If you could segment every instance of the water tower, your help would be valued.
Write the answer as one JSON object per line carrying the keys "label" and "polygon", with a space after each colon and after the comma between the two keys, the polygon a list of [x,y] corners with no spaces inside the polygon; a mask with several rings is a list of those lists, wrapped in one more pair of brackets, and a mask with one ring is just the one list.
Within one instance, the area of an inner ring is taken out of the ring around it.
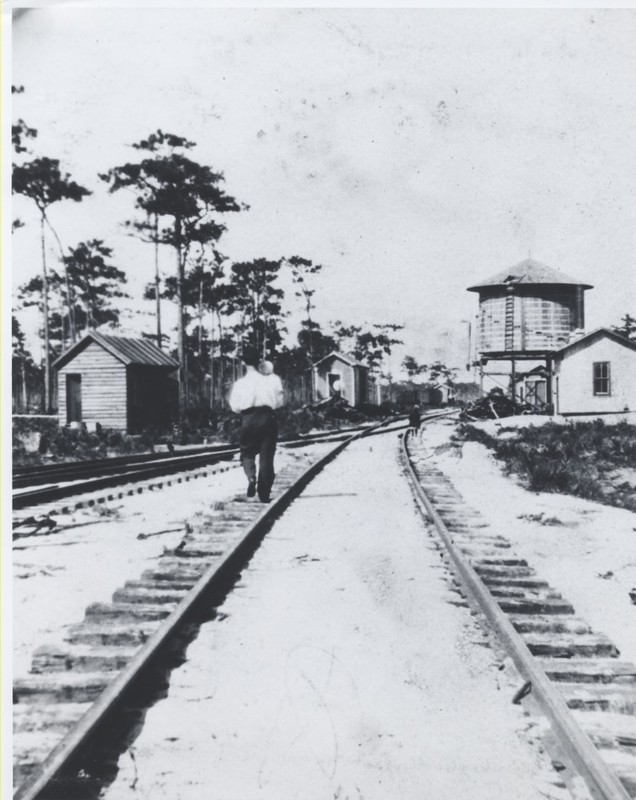
{"label": "water tower", "polygon": [[[572,333],[584,328],[584,291],[593,287],[529,258],[514,266],[500,272],[488,279],[472,286],[467,290],[479,293],[479,314],[477,348],[477,359],[481,369],[482,381],[485,374],[510,376],[510,392],[514,391],[516,380],[516,367],[518,361],[532,361],[545,362],[547,385],[546,398],[551,398],[552,354],[570,341]],[[484,366],[492,361],[508,367],[507,371],[484,373]]]}

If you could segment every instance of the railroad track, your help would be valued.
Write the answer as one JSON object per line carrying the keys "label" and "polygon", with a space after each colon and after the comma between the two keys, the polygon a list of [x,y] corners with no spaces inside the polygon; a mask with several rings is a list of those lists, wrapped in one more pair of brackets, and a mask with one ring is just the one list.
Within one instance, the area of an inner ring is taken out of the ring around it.
{"label": "railroad track", "polygon": [[278,496],[267,506],[241,498],[215,504],[210,517],[199,527],[187,531],[181,543],[171,551],[165,551],[152,568],[114,592],[112,603],[89,605],[83,621],[70,628],[63,647],[40,647],[33,653],[31,674],[14,682],[14,764],[15,800],[94,798],[143,719],[146,709],[165,692],[170,670],[181,662],[186,645],[195,638],[199,625],[215,615],[215,608],[222,602],[274,521],[311,479],[355,439],[381,432],[387,421],[349,436],[312,465],[302,453],[277,478]]}
{"label": "railroad track", "polygon": [[61,481],[71,481],[91,477],[98,477],[129,469],[182,457],[211,455],[222,458],[226,455],[232,455],[237,449],[227,444],[221,444],[180,450],[174,453],[167,452],[138,454],[130,456],[95,459],[85,461],[60,463],[23,467],[17,467],[13,470],[12,485],[14,489],[24,488]]}
{"label": "railroad track", "polygon": [[[79,463],[54,465],[18,472],[14,475],[13,510],[21,510],[45,503],[50,503],[85,493],[108,489],[132,482],[151,480],[180,472],[210,465],[234,458],[239,452],[239,448],[223,445],[171,455],[149,454],[129,458],[103,459]],[[280,446],[294,448],[317,443],[342,441],[353,434],[368,430],[370,426],[366,425],[346,430],[332,431],[280,442]],[[26,488],[39,485],[39,488]]]}
{"label": "railroad track", "polygon": [[[110,474],[114,472],[178,458],[192,457],[209,455],[221,458],[234,455],[238,451],[238,447],[225,443],[210,445],[200,445],[163,452],[144,453],[128,456],[94,459],[77,462],[70,462],[29,466],[18,466],[13,469],[12,482],[13,488],[23,488],[60,481],[67,481]],[[295,447],[331,439],[345,437],[370,427],[370,423],[341,429],[328,430],[280,440],[278,445]]]}
{"label": "railroad track", "polygon": [[401,457],[421,512],[431,519],[461,592],[471,606],[481,611],[514,663],[524,682],[514,701],[518,702],[523,698],[548,719],[564,764],[567,782],[576,797],[590,797],[596,800],[625,800],[636,797],[636,665],[621,660],[614,644],[603,634],[594,632],[586,622],[578,617],[570,603],[540,577],[526,560],[516,557],[509,542],[503,537],[492,532],[477,512],[469,508],[442,472],[431,466],[421,442],[416,437],[404,436]]}

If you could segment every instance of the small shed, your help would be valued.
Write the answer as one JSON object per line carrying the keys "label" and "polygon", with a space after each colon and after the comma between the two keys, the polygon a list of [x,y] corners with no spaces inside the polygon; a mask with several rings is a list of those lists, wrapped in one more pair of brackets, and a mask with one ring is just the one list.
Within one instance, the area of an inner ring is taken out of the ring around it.
{"label": "small shed", "polygon": [[606,328],[600,328],[569,343],[554,355],[554,379],[552,383],[553,400],[556,413],[568,417],[619,414],[636,410],[636,343]]}
{"label": "small shed", "polygon": [[108,336],[91,331],[62,354],[53,364],[58,373],[58,412],[60,425],[83,423],[92,428],[97,422],[104,427],[135,434],[151,426],[163,427],[175,419],[178,406],[177,362],[148,340]]}
{"label": "small shed", "polygon": [[429,384],[430,395],[429,396],[429,401],[430,405],[437,406],[446,405],[453,402],[455,398],[455,391],[453,383],[449,380],[445,381],[440,381]]}
{"label": "small shed", "polygon": [[370,389],[369,368],[353,356],[334,351],[314,364],[314,402],[332,397],[340,397],[348,402],[352,406],[358,406],[369,402],[376,403],[376,397],[370,397]]}

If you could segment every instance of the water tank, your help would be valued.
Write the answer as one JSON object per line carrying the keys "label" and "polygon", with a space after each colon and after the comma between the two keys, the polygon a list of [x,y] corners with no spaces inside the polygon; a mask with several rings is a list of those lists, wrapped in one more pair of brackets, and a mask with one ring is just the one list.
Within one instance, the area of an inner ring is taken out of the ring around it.
{"label": "water tank", "polygon": [[505,357],[507,353],[539,354],[557,350],[569,342],[571,332],[584,328],[584,291],[593,287],[575,279],[530,258],[467,289],[479,293],[479,319],[477,348],[480,354]]}

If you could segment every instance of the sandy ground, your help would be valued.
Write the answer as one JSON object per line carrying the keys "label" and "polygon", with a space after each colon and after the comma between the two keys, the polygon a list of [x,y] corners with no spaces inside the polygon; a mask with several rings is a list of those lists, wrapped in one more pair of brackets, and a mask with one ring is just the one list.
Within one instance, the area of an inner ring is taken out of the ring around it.
{"label": "sandy ground", "polygon": [[[240,468],[120,499],[106,504],[78,510],[66,515],[55,515],[61,530],[47,535],[17,539],[13,544],[13,678],[21,677],[30,670],[32,651],[40,645],[60,643],[69,625],[82,621],[86,607],[95,602],[110,602],[114,591],[128,580],[138,579],[143,571],[151,566],[166,548],[174,548],[184,536],[186,522],[202,517],[213,503],[243,492],[245,488],[245,476]],[[277,468],[282,468],[293,452],[281,450],[277,455]],[[301,450],[317,457],[329,445],[316,445]],[[148,538],[137,538],[140,533]]]}
{"label": "sandy ground", "polygon": [[535,800],[562,797],[545,757],[524,739],[529,720],[511,701],[513,691],[468,609],[454,605],[458,596],[450,591],[445,570],[417,511],[396,459],[395,434],[356,443],[316,478],[270,533],[221,610],[227,615],[203,626],[187,653],[187,661],[173,673],[168,697],[148,711],[143,730],[131,750],[121,756],[118,778],[103,794],[107,800],[155,799],[198,800],[204,797],[219,800],[373,800],[456,800]]}
{"label": "sandy ground", "polygon": [[[430,450],[430,461],[447,474],[468,503],[480,511],[497,532],[509,539],[517,553],[526,558],[532,566],[573,604],[578,614],[589,622],[597,631],[607,634],[619,648],[623,658],[636,662],[636,607],[630,601],[629,590],[636,585],[636,516],[633,512],[562,494],[529,492],[517,483],[514,477],[504,475],[501,463],[496,461],[484,445],[467,441],[460,449],[447,446],[454,424],[441,420],[425,428],[422,441]],[[507,427],[516,421],[505,419],[498,422],[481,423],[481,427],[490,426],[489,432],[495,434],[499,424]],[[517,424],[528,424],[532,419],[521,417]]]}

